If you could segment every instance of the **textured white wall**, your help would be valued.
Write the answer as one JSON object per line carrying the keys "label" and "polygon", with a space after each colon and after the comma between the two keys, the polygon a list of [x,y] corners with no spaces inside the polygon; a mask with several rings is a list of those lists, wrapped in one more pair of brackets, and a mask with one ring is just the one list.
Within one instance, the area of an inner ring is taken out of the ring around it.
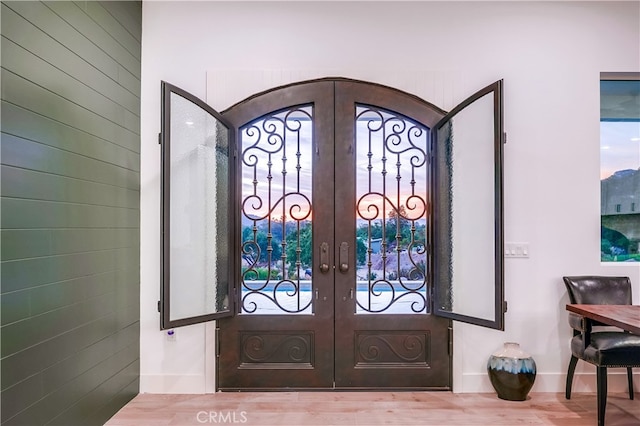
{"label": "textured white wall", "polygon": [[[572,274],[623,274],[632,277],[635,303],[640,303],[640,267],[636,264],[601,264],[599,260],[599,75],[601,71],[640,71],[640,4],[636,2],[410,2],[404,3],[382,2],[143,2],[141,256],[141,392],[212,392],[214,384],[212,324],[179,328],[176,342],[167,342],[160,331],[156,303],[159,298],[159,250],[160,150],[156,140],[160,127],[160,80],[166,80],[208,101],[214,107],[221,110],[260,90],[301,79],[334,75],[379,82],[408,91],[448,110],[474,91],[498,79],[504,78],[505,124],[509,139],[505,149],[505,241],[530,243],[530,259],[505,259],[506,297],[509,303],[504,332],[455,323],[454,386],[456,392],[492,391],[485,372],[487,357],[505,341],[517,341],[536,358],[539,373],[533,391],[563,391],[570,335],[564,305],[568,300],[560,277]],[[595,390],[592,366],[579,366],[575,390]],[[624,381],[621,375],[610,380],[611,391],[624,389]]]}

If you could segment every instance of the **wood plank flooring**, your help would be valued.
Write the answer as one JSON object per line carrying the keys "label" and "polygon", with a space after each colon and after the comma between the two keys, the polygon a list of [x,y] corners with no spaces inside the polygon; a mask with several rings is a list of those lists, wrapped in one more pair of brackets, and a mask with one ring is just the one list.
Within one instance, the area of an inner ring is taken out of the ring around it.
{"label": "wood plank flooring", "polygon": [[[183,426],[208,424],[265,425],[323,425],[399,425],[444,426],[532,425],[585,426],[596,425],[596,395],[592,393],[575,393],[568,402],[562,393],[531,393],[527,401],[517,402],[500,400],[493,393],[465,394],[454,394],[450,392],[248,392],[236,393],[227,392],[214,394],[194,395],[141,394],[136,397],[107,422],[107,426],[123,426],[172,425]],[[640,400],[629,400],[627,394],[613,393],[608,396],[606,426],[640,426]]]}

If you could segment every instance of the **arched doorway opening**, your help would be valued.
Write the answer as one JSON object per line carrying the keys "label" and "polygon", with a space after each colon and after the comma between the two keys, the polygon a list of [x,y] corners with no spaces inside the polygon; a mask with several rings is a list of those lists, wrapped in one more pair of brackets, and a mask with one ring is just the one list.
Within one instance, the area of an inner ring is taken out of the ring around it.
{"label": "arched doorway opening", "polygon": [[[165,128],[163,134],[177,137],[181,123],[195,123],[191,117],[172,117],[169,99],[205,110],[200,138],[188,154],[176,157],[163,180],[169,187],[183,157],[194,156],[188,174],[201,163],[205,180],[216,182],[199,193],[204,205],[198,208],[205,231],[197,236],[205,256],[196,262],[210,265],[203,269],[205,300],[197,321],[218,318],[217,337],[217,385],[222,390],[269,389],[364,389],[368,388],[443,389],[451,388],[451,317],[501,329],[503,309],[502,300],[501,227],[494,227],[496,215],[501,219],[501,176],[493,166],[502,160],[501,82],[488,86],[450,113],[407,93],[380,85],[338,78],[326,78],[277,88],[251,97],[218,114],[173,86],[165,85],[165,120],[179,129]],[[489,141],[486,147],[473,146],[476,156],[491,165],[489,176],[484,178],[490,213],[460,214],[473,201],[452,194],[471,177],[453,167],[466,162],[463,149],[472,127],[479,127]],[[470,264],[465,262],[459,242],[465,228],[476,225],[479,220],[490,228],[483,245],[489,243],[489,285],[468,293],[461,287]],[[182,281],[194,259],[171,245],[170,228],[165,233],[165,278]],[[164,284],[163,327],[196,322],[170,315],[193,298],[193,290],[180,302],[170,302],[177,290]],[[165,191],[166,211],[188,203]],[[182,267],[172,273],[170,257],[190,258]],[[165,139],[165,158],[171,158],[170,144]],[[474,102],[484,102],[479,114],[475,112]],[[223,165],[214,175],[209,170]]]}

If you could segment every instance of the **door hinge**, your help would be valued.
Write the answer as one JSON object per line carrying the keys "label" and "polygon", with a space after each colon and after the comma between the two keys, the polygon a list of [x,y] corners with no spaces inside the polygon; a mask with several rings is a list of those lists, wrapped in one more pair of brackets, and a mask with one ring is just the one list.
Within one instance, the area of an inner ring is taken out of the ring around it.
{"label": "door hinge", "polygon": [[162,133],[158,133],[158,144],[162,144]]}
{"label": "door hinge", "polygon": [[503,301],[503,313],[506,313],[508,309],[508,305],[507,301]]}
{"label": "door hinge", "polygon": [[237,292],[236,287],[233,287],[233,294],[231,307],[233,315],[236,315],[239,311],[239,302],[237,299]]}
{"label": "door hinge", "polygon": [[503,132],[503,144],[506,144],[507,142],[507,132]]}
{"label": "door hinge", "polygon": [[157,303],[157,308],[158,312],[161,312],[161,303],[160,299]]}
{"label": "door hinge", "polygon": [[432,284],[429,288],[429,297],[431,302],[430,306],[431,310],[432,313],[434,311],[435,305],[434,287]]}
{"label": "door hinge", "polygon": [[215,331],[215,356],[218,357],[220,356],[220,352],[219,333],[219,328],[216,328]]}
{"label": "door hinge", "polygon": [[452,356],[453,354],[453,331],[452,327],[448,327],[448,355]]}

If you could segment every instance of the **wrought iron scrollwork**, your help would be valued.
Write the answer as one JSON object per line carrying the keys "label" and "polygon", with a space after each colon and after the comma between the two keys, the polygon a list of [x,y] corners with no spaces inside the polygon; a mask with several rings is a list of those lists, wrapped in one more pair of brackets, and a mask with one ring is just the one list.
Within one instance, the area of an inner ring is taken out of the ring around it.
{"label": "wrought iron scrollwork", "polygon": [[[248,314],[309,313],[312,305],[310,276],[307,280],[302,271],[310,267],[310,259],[304,259],[302,245],[310,243],[312,206],[311,197],[312,131],[312,106],[302,106],[266,115],[240,128],[242,151],[242,174],[243,178],[242,203],[243,240],[241,248],[242,253],[242,313]],[[293,153],[295,164],[291,165],[288,156]]]}
{"label": "wrought iron scrollwork", "polygon": [[358,238],[366,247],[366,264],[360,270],[357,303],[357,313],[418,313],[427,311],[426,246],[428,205],[427,200],[427,146],[430,129],[397,113],[369,106],[358,105],[356,109],[356,139],[358,158],[366,158],[366,163],[358,164],[357,199]]}

